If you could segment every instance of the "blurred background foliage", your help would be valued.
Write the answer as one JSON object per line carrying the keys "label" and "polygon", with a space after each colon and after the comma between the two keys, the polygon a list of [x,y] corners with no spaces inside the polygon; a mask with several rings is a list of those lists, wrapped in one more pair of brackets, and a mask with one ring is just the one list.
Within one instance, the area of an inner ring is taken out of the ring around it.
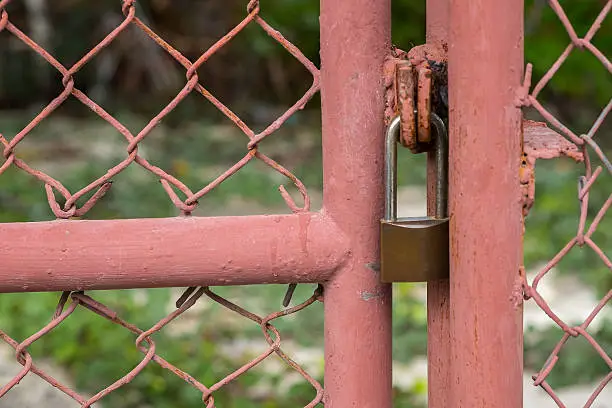
{"label": "blurred background foliage", "polygon": [[[257,131],[265,127],[304,93],[312,80],[306,70],[253,23],[199,69],[199,81]],[[75,75],[75,85],[136,133],[184,86],[184,69],[134,27],[130,27]],[[196,190],[239,159],[246,151],[246,138],[201,95],[189,95],[140,146],[140,153]],[[74,99],[70,99],[17,146],[18,155],[61,180],[72,191],[94,179],[124,157],[125,142],[115,130]],[[142,357],[133,345],[134,335],[81,310],[53,333],[30,346],[34,357],[46,356],[69,371],[80,389],[91,394],[120,377]],[[7,7],[11,21],[69,67],[123,20],[117,0],[84,1],[57,0],[51,1],[14,1]],[[161,354],[208,385],[244,362],[251,349],[237,356],[221,347],[247,338],[264,347],[258,328],[241,319],[229,325],[226,311],[208,305],[192,314],[190,329],[175,336],[170,329],[154,335]],[[577,180],[583,168],[566,159],[538,163],[536,203],[527,220],[525,255],[527,268],[535,269],[561,249],[574,236],[578,222]],[[62,91],[61,75],[9,33],[0,33],[0,132],[10,140],[48,103]],[[142,0],[137,3],[139,17],[192,61],[245,16],[246,1]],[[589,53],[576,50],[541,94],[547,108],[577,133],[586,132],[612,94],[611,74]],[[308,187],[316,204],[322,188],[319,97],[262,144],[261,149],[294,172]],[[251,163],[203,199],[196,215],[247,214],[286,211],[276,187],[289,182],[259,163]],[[174,216],[176,212],[156,179],[136,165],[115,178],[112,190],[87,216],[96,219]],[[220,407],[301,407],[315,395],[303,380],[287,388],[279,387],[288,371],[266,369],[265,364],[214,395]],[[152,365],[129,385],[108,396],[102,405],[144,407],[198,406],[199,393]],[[261,0],[261,15],[319,66],[318,1],[307,0]],[[527,0],[525,61],[534,63],[534,81],[540,78],[569,44],[567,32],[544,0]],[[394,356],[398,364],[406,365],[425,354],[426,318],[419,285],[396,285],[394,304]],[[42,183],[11,168],[0,179],[0,222],[51,220]],[[59,295],[53,294],[0,295],[0,327],[18,340],[28,337],[50,319]],[[92,294],[141,328],[149,327],[166,314],[177,293],[167,288],[145,291],[103,292]],[[553,386],[592,381],[607,373],[607,367],[586,347],[579,343],[556,364],[551,381]],[[424,42],[425,1],[393,0],[393,43],[405,50]],[[322,307],[317,303],[296,316],[279,321],[282,336],[297,348],[322,352]],[[576,274],[600,296],[612,288],[612,274],[591,250],[577,248],[561,263],[558,274]],[[278,309],[285,288],[273,285],[251,288],[220,288],[222,294],[268,313]],[[557,328],[528,328],[526,342],[526,364],[531,371],[539,369],[561,334]],[[561,1],[578,34],[583,36],[603,6],[604,0],[573,1]],[[426,389],[422,380],[396,390],[396,407],[421,406]],[[589,206],[594,214],[612,191],[612,178],[604,171],[592,192]],[[592,42],[608,57],[612,54],[612,19],[608,18]],[[612,243],[612,226],[608,216],[593,237],[606,252]],[[423,166],[413,166],[412,171],[400,173],[401,184],[424,184]],[[609,118],[596,137],[610,157],[612,131]],[[605,323],[594,335],[606,350],[612,348],[612,330]],[[403,166],[423,161],[402,154]],[[301,287],[295,298],[306,298],[311,288]],[[250,390],[264,383],[268,386],[256,396]],[[527,117],[540,119],[529,110]]]}

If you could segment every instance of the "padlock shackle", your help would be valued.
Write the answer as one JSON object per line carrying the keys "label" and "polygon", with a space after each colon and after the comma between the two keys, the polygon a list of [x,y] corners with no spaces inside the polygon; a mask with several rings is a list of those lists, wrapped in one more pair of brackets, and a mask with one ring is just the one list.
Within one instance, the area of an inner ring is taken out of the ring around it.
{"label": "padlock shackle", "polygon": [[[387,129],[385,140],[385,163],[384,167],[385,175],[385,198],[384,221],[397,221],[397,144],[399,143],[400,129],[400,116],[398,115],[392,120]],[[436,132],[435,137],[436,191],[436,197],[435,218],[443,219],[447,217],[448,193],[448,140],[446,127],[441,118],[434,113],[431,113],[431,122]]]}
{"label": "padlock shackle", "polygon": [[401,119],[399,115],[392,120],[387,129],[385,140],[385,164],[384,168],[385,176],[385,197],[384,220],[389,221],[393,221],[397,219],[397,144],[399,141]]}

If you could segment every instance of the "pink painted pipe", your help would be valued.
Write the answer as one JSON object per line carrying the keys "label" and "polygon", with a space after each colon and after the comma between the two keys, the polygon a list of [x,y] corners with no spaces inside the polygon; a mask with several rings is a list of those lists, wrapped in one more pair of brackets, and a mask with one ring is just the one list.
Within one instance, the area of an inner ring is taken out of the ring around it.
{"label": "pink painted pipe", "polygon": [[207,285],[233,285],[300,282],[324,282],[346,261],[348,252],[346,238],[328,217],[314,213],[295,215],[202,218],[198,217],[101,221],[64,221],[0,224],[0,292],[84,290]]}
{"label": "pink painted pipe", "polygon": [[522,317],[520,267],[522,260],[522,210],[519,171],[522,146],[521,113],[515,102],[517,91],[521,85],[523,69],[523,0],[476,0],[466,1],[450,0],[449,58],[450,144],[449,154],[451,263],[450,271],[451,391],[449,407],[522,408]]}
{"label": "pink painted pipe", "polygon": [[321,80],[323,140],[324,192],[324,210],[349,238],[352,255],[348,264],[337,273],[325,286],[325,408],[390,408],[392,404],[391,361],[391,286],[379,282],[379,224],[383,209],[384,88],[383,81],[383,61],[390,49],[390,0],[321,0]]}
{"label": "pink painted pipe", "polygon": [[[427,316],[428,396],[428,408],[450,408],[450,378],[451,356],[450,319],[450,288],[449,279],[427,281]],[[427,0],[426,19],[426,40],[428,44],[436,45],[443,48],[448,46],[449,12],[449,6],[450,0]],[[436,203],[435,199],[436,169],[435,154],[431,151],[428,155],[428,215],[435,215]]]}

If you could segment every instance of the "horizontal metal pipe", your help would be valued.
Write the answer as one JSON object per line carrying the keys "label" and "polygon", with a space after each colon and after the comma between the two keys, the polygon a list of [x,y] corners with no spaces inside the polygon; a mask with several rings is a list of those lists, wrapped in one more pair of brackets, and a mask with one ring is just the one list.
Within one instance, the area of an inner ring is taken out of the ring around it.
{"label": "horizontal metal pipe", "polygon": [[87,220],[61,220],[49,222],[0,224],[0,292],[83,290],[212,285],[233,285],[275,283],[310,283],[327,281],[343,263],[349,254],[347,241],[342,233],[330,219],[319,213],[236,217],[193,217],[99,221]]}

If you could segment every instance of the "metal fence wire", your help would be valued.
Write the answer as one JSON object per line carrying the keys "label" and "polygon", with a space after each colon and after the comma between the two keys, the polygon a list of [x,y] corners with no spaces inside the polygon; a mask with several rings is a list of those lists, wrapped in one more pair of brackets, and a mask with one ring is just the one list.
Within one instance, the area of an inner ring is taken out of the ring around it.
{"label": "metal fence wire", "polygon": [[[137,17],[135,0],[122,0],[123,21],[102,40],[71,67],[66,67],[47,51],[11,22],[6,8],[11,0],[0,0],[0,35],[13,35],[43,58],[63,76],[62,82],[64,90],[17,134],[9,140],[0,134],[0,141],[4,146],[3,155],[5,160],[0,169],[0,175],[13,166],[44,183],[49,204],[56,218],[66,219],[85,215],[111,187],[111,179],[135,163],[158,177],[173,204],[184,214],[192,213],[200,199],[238,171],[253,159],[257,159],[292,181],[305,201],[301,207],[296,204],[283,186],[278,189],[292,212],[309,211],[310,199],[303,183],[287,169],[259,150],[258,144],[280,128],[286,120],[303,107],[319,90],[319,70],[301,51],[261,17],[259,0],[251,0],[247,6],[247,15],[241,22],[208,49],[194,62],[190,61]],[[312,74],[313,82],[303,96],[261,132],[256,133],[244,121],[199,83],[197,70],[216,53],[226,45],[249,24],[257,24],[275,41],[281,45]],[[136,26],[186,69],[186,83],[179,93],[135,136],[120,122],[75,86],[74,76],[100,52],[107,47],[130,25]],[[208,184],[194,192],[180,180],[138,154],[138,147],[158,124],[168,115],[192,92],[199,93],[237,126],[249,139],[244,157]],[[71,96],[77,99],[124,136],[127,143],[127,157],[94,181],[73,194],[59,180],[27,164],[16,152],[18,145],[29,135],[32,130],[50,115]],[[59,192],[65,201],[61,206],[56,196]],[[87,199],[80,207],[76,203],[82,199]],[[180,191],[185,197],[180,198],[176,190]]]}
{"label": "metal fence wire", "polygon": [[[590,407],[601,392],[612,379],[612,359],[606,350],[588,332],[589,325],[602,311],[612,297],[612,290],[609,290],[580,325],[572,327],[558,316],[549,306],[545,298],[539,293],[538,288],[542,281],[561,260],[569,253],[584,247],[594,251],[608,269],[612,271],[612,263],[610,259],[592,238],[593,234],[612,205],[612,193],[587,226],[587,220],[594,214],[589,214],[589,192],[597,182],[598,177],[612,176],[612,164],[597,142],[596,134],[612,109],[612,98],[586,134],[577,134],[566,126],[549,111],[538,99],[543,88],[549,83],[572,52],[589,52],[598,59],[608,72],[612,74],[612,62],[591,42],[612,9],[612,1],[607,1],[584,37],[580,38],[558,0],[549,0],[550,5],[567,31],[570,42],[563,52],[532,90],[531,85],[532,65],[528,63],[523,87],[519,99],[522,106],[535,108],[546,120],[566,138],[577,146],[583,154],[584,175],[579,178],[578,189],[578,198],[580,205],[578,228],[576,235],[541,269],[530,283],[525,280],[524,287],[525,299],[531,299],[565,332],[540,371],[533,378],[533,385],[542,387],[560,408],[566,406],[546,380],[554,368],[569,339],[581,336],[586,339],[611,370],[593,391],[583,407]],[[593,151],[602,164],[593,169],[593,163],[590,156]]]}
{"label": "metal fence wire", "polygon": [[[261,317],[222,297],[207,287],[191,287],[186,290],[176,302],[176,309],[147,330],[143,330],[124,320],[113,310],[82,292],[63,292],[50,322],[40,330],[20,343],[0,329],[0,339],[15,349],[17,360],[24,368],[0,389],[0,398],[12,389],[29,373],[33,373],[77,402],[84,408],[90,406],[119,388],[129,383],[152,362],[172,373],[202,393],[202,400],[209,408],[215,406],[213,393],[231,382],[269,357],[275,354],[311,384],[314,389],[314,398],[304,407],[315,407],[323,398],[323,389],[320,383],[310,375],[281,349],[281,337],[278,329],[272,324],[273,320],[299,312],[320,299],[322,292],[320,287],[316,289],[313,295],[299,305]],[[135,345],[144,355],[143,360],[122,377],[90,398],[86,398],[35,365],[32,356],[28,353],[27,348],[41,338],[52,331],[73,314],[78,307],[86,309],[124,328],[137,336]],[[216,383],[208,386],[203,384],[188,373],[159,356],[152,336],[188,310],[202,297],[206,297],[224,307],[260,325],[268,346],[263,352],[234,371],[226,375]]]}
{"label": "metal fence wire", "polygon": [[[259,160],[292,181],[302,196],[304,205],[298,206],[281,185],[279,189],[289,208],[295,213],[309,211],[310,199],[302,182],[284,167],[259,150],[258,144],[279,129],[285,121],[304,106],[319,91],[319,70],[300,50],[265,21],[260,15],[259,0],[251,0],[247,5],[245,18],[193,62],[188,59],[138,18],[135,0],[123,0],[121,9],[125,19],[118,26],[70,68],[65,66],[12,22],[7,7],[11,0],[0,0],[0,35],[12,35],[45,60],[61,74],[64,90],[18,133],[12,137],[0,135],[0,140],[4,146],[3,155],[5,160],[0,167],[0,175],[13,166],[44,183],[50,209],[60,219],[83,216],[111,187],[111,179],[131,165],[139,165],[160,179],[162,185],[172,202],[182,214],[189,215],[202,197],[218,186],[252,160]],[[153,326],[144,330],[124,320],[114,311],[83,292],[63,292],[50,322],[39,331],[23,341],[17,341],[1,330],[0,339],[15,349],[16,359],[24,368],[0,389],[0,399],[29,373],[33,373],[77,402],[83,407],[88,407],[134,379],[149,363],[157,364],[177,376],[202,393],[202,400],[208,408],[214,406],[214,393],[272,355],[276,355],[312,385],[314,398],[306,407],[313,407],[322,400],[323,387],[281,349],[281,336],[272,321],[302,310],[320,299],[322,288],[317,288],[311,297],[299,305],[264,316],[259,316],[220,296],[207,287],[193,287],[186,290],[176,303],[176,309]],[[214,54],[226,45],[249,24],[257,24],[270,36],[270,40],[278,42],[312,74],[312,85],[301,98],[260,133],[254,131],[232,111],[199,83],[197,70]],[[179,93],[137,134],[133,134],[121,122],[106,111],[75,85],[74,76],[100,52],[107,47],[130,25],[137,27],[164,50],[186,70],[186,83]],[[237,126],[248,138],[245,156],[204,187],[194,192],[176,177],[146,160],[138,151],[139,144],[144,141],[152,130],[192,92],[199,93]],[[36,366],[27,348],[59,326],[70,317],[77,308],[86,309],[124,328],[137,336],[135,345],[143,354],[143,360],[124,376],[92,397],[86,398]],[[123,135],[127,143],[125,158],[94,181],[75,192],[71,192],[57,179],[29,165],[18,155],[17,148],[33,129],[49,116],[70,97],[74,97]],[[262,353],[239,368],[223,377],[216,384],[206,385],[159,356],[153,335],[189,309],[201,298],[206,298],[254,322],[261,327],[267,347]],[[56,194],[61,195],[66,202],[59,204]],[[177,191],[184,195],[181,199]]]}

